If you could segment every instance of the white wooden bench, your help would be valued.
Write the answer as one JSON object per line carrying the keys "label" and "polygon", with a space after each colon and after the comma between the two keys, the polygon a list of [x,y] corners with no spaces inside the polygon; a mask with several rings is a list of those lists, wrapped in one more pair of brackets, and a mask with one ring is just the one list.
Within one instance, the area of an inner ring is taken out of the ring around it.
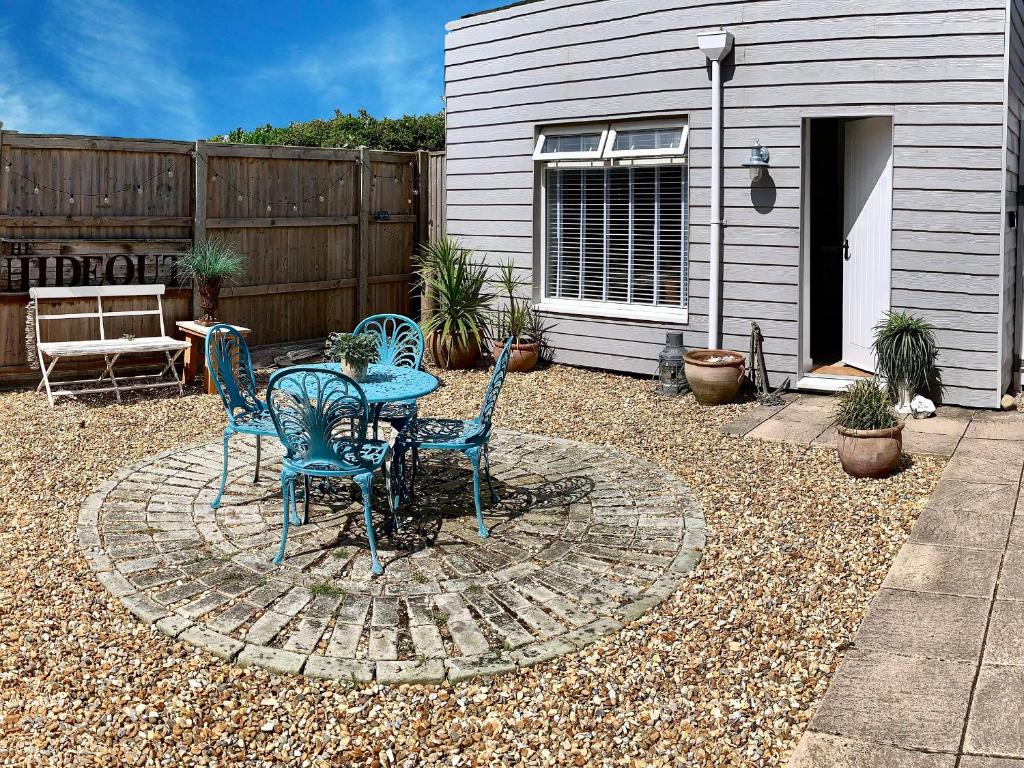
{"label": "white wooden bench", "polygon": [[[184,391],[174,364],[189,344],[166,335],[162,303],[165,285],[140,285],[136,286],[48,287],[30,288],[30,297],[35,303],[35,345],[42,376],[37,392],[45,388],[49,403],[53,407],[55,396],[113,391],[119,403],[123,391],[177,386],[180,394]],[[79,358],[88,356],[102,356],[107,366],[99,378],[61,382],[62,385],[93,384],[89,389],[52,389],[49,376],[61,358]],[[107,338],[107,318],[155,316],[159,318],[160,336],[129,338]],[[98,321],[98,337],[85,340],[45,340],[41,332],[43,322],[69,320]],[[150,354],[162,352],[166,355],[166,364],[159,373],[117,378],[113,368],[122,355]],[[64,313],[47,313],[44,308],[49,304],[83,299],[96,299],[96,311]],[[104,299],[152,299],[152,309],[104,311]],[[174,381],[164,380],[168,372]],[[109,386],[101,386],[105,380],[109,380]]]}

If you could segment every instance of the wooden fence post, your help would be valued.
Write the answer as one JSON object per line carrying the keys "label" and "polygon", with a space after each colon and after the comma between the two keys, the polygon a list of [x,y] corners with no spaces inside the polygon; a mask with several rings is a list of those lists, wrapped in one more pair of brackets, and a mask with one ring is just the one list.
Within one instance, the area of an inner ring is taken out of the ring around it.
{"label": "wooden fence post", "polygon": [[[430,216],[433,203],[431,194],[432,188],[430,173],[430,153],[420,149],[417,153],[417,192],[418,196],[416,241],[417,249],[414,260],[414,270],[418,270],[423,248],[431,242],[431,227]],[[432,291],[426,283],[420,283],[420,316],[422,321],[428,319],[434,310],[434,300]]]}
{"label": "wooden fence post", "polygon": [[357,301],[358,313],[357,322],[370,314],[370,302],[368,276],[370,259],[369,225],[370,221],[370,211],[372,200],[372,182],[373,176],[369,149],[365,146],[359,146],[360,184],[358,239],[358,270]]}
{"label": "wooden fence post", "polygon": [[[195,146],[193,164],[194,190],[193,213],[193,243],[197,244],[206,238],[207,220],[207,169],[206,158],[204,154],[206,142],[197,139]],[[199,292],[193,283],[192,288],[192,305],[193,319],[201,316]]]}

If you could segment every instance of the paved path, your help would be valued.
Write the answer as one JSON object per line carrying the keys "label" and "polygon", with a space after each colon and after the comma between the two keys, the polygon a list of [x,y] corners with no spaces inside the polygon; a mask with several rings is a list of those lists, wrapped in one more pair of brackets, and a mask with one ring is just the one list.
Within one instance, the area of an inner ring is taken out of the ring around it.
{"label": "paved path", "polygon": [[[889,571],[811,723],[790,762],[790,768],[1024,768],[1024,517],[1017,516],[1024,462],[1024,414],[975,412],[944,407],[934,419],[907,422],[904,434],[906,451],[952,456],[935,491]],[[734,435],[811,444],[835,443],[828,398],[802,396],[777,409],[759,409],[725,430]]]}
{"label": "paved path", "polygon": [[125,469],[97,490],[82,506],[79,541],[99,580],[142,620],[228,660],[284,672],[363,681],[434,683],[514,670],[576,650],[632,621],[674,593],[679,579],[697,564],[704,544],[704,517],[684,482],[643,461],[591,445],[498,430],[492,438],[493,469],[500,503],[485,510],[491,538],[477,537],[469,465],[458,455],[426,453],[426,472],[400,532],[384,536],[387,505],[382,488],[373,501],[384,576],[372,577],[360,502],[350,494],[351,483],[339,483],[329,497],[314,496],[310,524],[291,529],[284,566],[270,564],[280,538],[279,455],[264,459],[264,478],[253,486],[254,444],[234,437],[228,487],[220,510],[209,509],[220,477],[220,442],[167,452]]}

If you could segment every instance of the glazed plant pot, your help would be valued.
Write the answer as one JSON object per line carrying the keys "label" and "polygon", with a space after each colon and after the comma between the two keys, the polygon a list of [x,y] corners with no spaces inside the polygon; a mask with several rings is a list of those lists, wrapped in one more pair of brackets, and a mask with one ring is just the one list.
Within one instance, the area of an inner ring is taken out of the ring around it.
{"label": "glazed plant pot", "polygon": [[368,364],[364,362],[360,365],[351,364],[348,360],[343,360],[341,364],[343,374],[347,376],[357,383],[361,383],[366,379]]}
{"label": "glazed plant pot", "polygon": [[428,347],[434,363],[445,370],[462,370],[474,367],[479,360],[481,352],[478,340],[474,338],[464,339],[460,337],[447,337],[443,339],[437,334],[430,334],[428,338]]}
{"label": "glazed plant pot", "polygon": [[[512,343],[508,366],[508,371],[515,372],[527,372],[535,367],[539,358],[540,344],[536,342]],[[500,342],[493,342],[491,349],[492,357],[497,360],[503,350],[504,344]]]}
{"label": "glazed plant pot", "polygon": [[202,315],[194,321],[199,325],[208,327],[217,324],[219,321],[216,316],[219,304],[220,295],[223,284],[223,278],[209,278],[198,283],[199,301]]}
{"label": "glazed plant pot", "polygon": [[874,430],[854,430],[838,426],[838,450],[841,463],[844,469],[849,475],[859,478],[879,478],[888,476],[895,470],[902,454],[902,433],[904,425],[902,422],[894,427]]}
{"label": "glazed plant pot", "polygon": [[717,349],[702,349],[688,351],[684,357],[686,378],[699,404],[711,406],[726,404],[734,399],[741,385],[745,369],[745,357],[736,351]]}

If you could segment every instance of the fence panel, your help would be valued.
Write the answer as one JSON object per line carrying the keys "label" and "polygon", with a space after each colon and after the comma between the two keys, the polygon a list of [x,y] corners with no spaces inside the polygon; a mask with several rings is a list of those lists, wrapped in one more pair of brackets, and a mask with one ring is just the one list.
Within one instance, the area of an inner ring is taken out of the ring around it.
{"label": "fence panel", "polygon": [[[0,145],[3,167],[0,183],[0,382],[25,379],[24,324],[28,288],[33,285],[122,284],[165,282],[169,287],[166,305],[167,324],[193,316],[195,301],[190,287],[176,285],[175,258],[196,239],[217,236],[236,244],[248,258],[246,272],[225,288],[220,313],[225,320],[250,327],[253,345],[277,344],[321,338],[332,330],[349,329],[364,315],[377,312],[413,313],[416,303],[410,295],[412,264],[418,241],[428,235],[426,153],[213,144],[91,137],[41,136],[1,132]],[[70,338],[86,338],[92,331],[86,322],[67,321]],[[149,329],[126,327],[123,331],[140,335]]]}

